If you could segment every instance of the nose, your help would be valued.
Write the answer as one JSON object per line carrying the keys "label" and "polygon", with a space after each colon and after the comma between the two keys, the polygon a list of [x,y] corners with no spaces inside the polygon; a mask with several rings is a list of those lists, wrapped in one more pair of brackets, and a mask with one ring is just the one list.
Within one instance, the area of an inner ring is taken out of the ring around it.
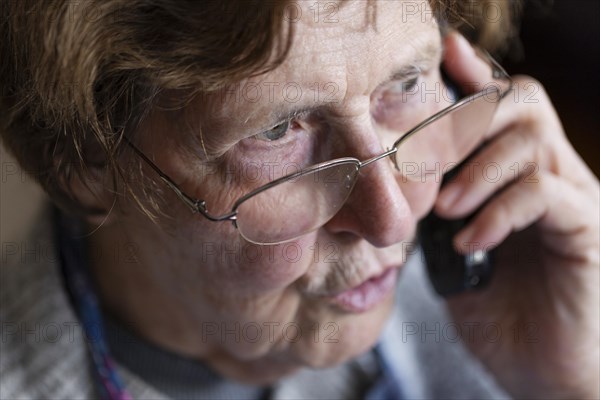
{"label": "nose", "polygon": [[[402,192],[398,182],[400,178],[396,173],[388,157],[369,164],[360,169],[358,179],[348,200],[340,210],[324,227],[331,234],[346,234],[364,238],[375,247],[387,247],[410,238],[415,229],[416,221],[411,211],[408,201]],[[355,157],[363,161],[382,154],[384,150],[380,143],[380,139],[369,120],[350,127],[346,124],[343,136],[345,155]]]}

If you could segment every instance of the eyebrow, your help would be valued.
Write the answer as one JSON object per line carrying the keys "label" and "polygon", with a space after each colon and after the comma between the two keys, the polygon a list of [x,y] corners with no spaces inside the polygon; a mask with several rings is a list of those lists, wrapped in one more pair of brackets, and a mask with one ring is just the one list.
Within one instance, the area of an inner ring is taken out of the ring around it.
{"label": "eyebrow", "polygon": [[[394,81],[402,81],[415,76],[423,70],[427,68],[437,60],[442,55],[442,47],[436,46],[433,42],[429,42],[417,55],[414,61],[392,71],[385,80],[378,84],[377,87],[387,84]],[[268,129],[291,119],[300,114],[309,113],[313,113],[323,108],[325,104],[318,104],[309,106],[300,106],[289,109],[277,108],[269,119],[269,123],[264,127],[259,127],[259,132],[264,132],[264,129]]]}
{"label": "eyebrow", "polygon": [[323,107],[323,104],[316,105],[299,107],[294,108],[288,111],[284,111],[283,109],[279,109],[275,112],[273,117],[268,125],[272,125],[275,126],[280,123],[291,119],[301,114],[309,113],[313,113],[317,111]]}
{"label": "eyebrow", "polygon": [[397,69],[390,74],[387,79],[380,83],[378,86],[380,86],[396,80],[405,80],[412,77],[425,69],[429,68],[433,63],[439,59],[442,53],[442,48],[436,45],[432,42],[428,42],[425,46],[423,50],[418,53],[412,62]]}

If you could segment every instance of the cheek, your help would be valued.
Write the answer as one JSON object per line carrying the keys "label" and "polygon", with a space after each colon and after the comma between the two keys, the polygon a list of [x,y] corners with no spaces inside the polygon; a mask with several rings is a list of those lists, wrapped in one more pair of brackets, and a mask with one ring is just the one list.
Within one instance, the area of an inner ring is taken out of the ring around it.
{"label": "cheek", "polygon": [[196,260],[196,269],[207,290],[222,294],[230,292],[238,296],[255,296],[275,294],[287,289],[300,277],[305,274],[312,262],[313,257],[311,247],[313,235],[309,235],[298,240],[283,244],[268,246],[258,245],[245,241],[233,227],[227,223],[200,222],[196,221],[196,225],[193,229],[196,233],[196,239],[192,245],[184,243],[181,249],[182,253],[188,253],[184,260]]}
{"label": "cheek", "polygon": [[[172,261],[181,265],[172,265],[181,274],[187,276],[190,285],[200,282],[204,290],[220,296],[229,291],[235,296],[257,296],[282,292],[307,271],[313,260],[311,245],[315,241],[313,233],[291,242],[272,246],[262,246],[246,242],[230,221],[212,222],[199,215],[192,215],[176,196],[168,193],[168,203],[174,206],[168,211],[173,217],[172,221],[165,221],[173,235]],[[175,156],[160,161],[166,172],[172,174],[185,192],[196,198],[205,200],[209,212],[215,216],[230,212],[236,200],[272,178],[273,164],[260,159],[252,164],[241,161],[235,150],[219,164],[207,167],[198,165],[198,161]],[[291,198],[282,196],[268,196],[258,203],[252,203],[249,218],[253,224],[257,220],[264,224],[265,229],[276,229],[278,224],[290,225],[290,219],[301,221],[291,217],[289,213],[273,212],[282,208],[276,204],[290,204]],[[272,170],[257,168],[264,164]],[[240,169],[240,164],[245,164],[245,169]],[[296,158],[290,161],[296,163]]]}
{"label": "cheek", "polygon": [[432,208],[440,188],[444,174],[454,167],[456,163],[456,149],[452,142],[452,128],[450,119],[443,118],[417,134],[400,147],[398,154],[398,165],[400,169],[401,177],[399,178],[402,191],[408,202],[415,217],[420,218],[425,216]]}
{"label": "cheek", "polygon": [[259,246],[245,242],[242,246],[242,257],[237,267],[237,273],[253,290],[264,292],[285,290],[308,271],[313,262],[313,255],[315,235],[311,234],[291,242],[272,246]]}
{"label": "cheek", "polygon": [[440,185],[441,178],[427,177],[428,180],[424,182],[405,179],[402,178],[400,185],[402,191],[411,209],[412,213],[416,219],[420,219],[426,215],[432,208],[437,197]]}

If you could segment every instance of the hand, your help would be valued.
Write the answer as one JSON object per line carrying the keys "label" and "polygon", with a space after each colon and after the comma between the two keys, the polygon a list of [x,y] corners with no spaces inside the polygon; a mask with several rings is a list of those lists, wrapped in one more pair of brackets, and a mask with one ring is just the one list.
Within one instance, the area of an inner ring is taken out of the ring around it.
{"label": "hand", "polygon": [[[473,160],[473,174],[461,174],[441,191],[435,206],[437,214],[446,218],[460,218],[483,206],[471,223],[454,238],[455,246],[463,252],[479,248],[496,248],[495,274],[489,287],[482,291],[461,294],[448,299],[448,306],[457,323],[470,323],[476,328],[464,341],[512,395],[519,398],[598,398],[600,369],[600,271],[599,182],[570,145],[551,103],[540,84],[527,77],[515,77],[515,91],[502,100],[487,137],[490,142]],[[454,33],[447,38],[445,64],[446,70],[455,81],[467,88],[469,82],[485,82],[490,75],[490,67],[476,58],[474,51],[465,39]],[[486,179],[485,168],[494,162],[494,179]]]}

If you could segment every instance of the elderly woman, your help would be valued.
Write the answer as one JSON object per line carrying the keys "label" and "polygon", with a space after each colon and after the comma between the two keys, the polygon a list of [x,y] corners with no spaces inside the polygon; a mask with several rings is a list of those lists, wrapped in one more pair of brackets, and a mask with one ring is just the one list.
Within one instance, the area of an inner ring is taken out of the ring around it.
{"label": "elderly woman", "polygon": [[[568,142],[553,107],[540,84],[527,77],[509,78],[498,64],[455,31],[459,28],[478,44],[497,45],[509,30],[514,3],[427,1],[266,2],[235,1],[114,0],[108,1],[3,1],[0,45],[1,127],[3,143],[38,181],[58,207],[42,218],[25,246],[45,249],[43,258],[3,250],[1,398],[434,398],[597,398],[599,394],[599,231],[598,182]],[[449,220],[458,220],[460,229],[448,230]],[[431,285],[449,296],[436,298]],[[440,179],[455,166],[453,179]],[[457,257],[460,280],[453,279]]]}

